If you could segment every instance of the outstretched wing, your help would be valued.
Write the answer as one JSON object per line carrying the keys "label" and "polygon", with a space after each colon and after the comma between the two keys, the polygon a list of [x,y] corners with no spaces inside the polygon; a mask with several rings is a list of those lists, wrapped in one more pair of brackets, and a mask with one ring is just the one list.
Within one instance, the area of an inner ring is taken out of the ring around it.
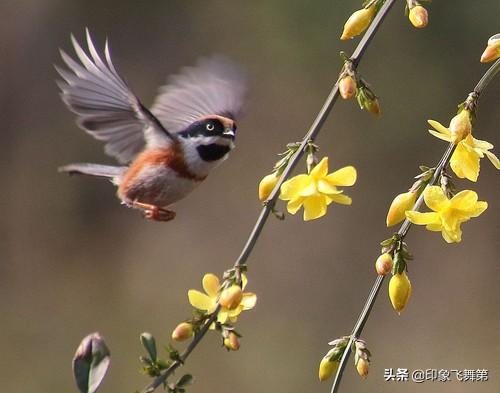
{"label": "outstretched wing", "polygon": [[202,117],[215,114],[234,119],[240,114],[246,90],[245,78],[243,72],[233,63],[221,56],[214,56],[209,58],[202,58],[195,67],[186,67],[179,74],[169,78],[169,84],[161,87],[151,111],[170,132],[179,132]]}
{"label": "outstretched wing", "polygon": [[105,63],[100,57],[92,41],[88,29],[86,29],[86,37],[90,58],[72,35],[72,43],[81,65],[61,50],[61,57],[72,73],[55,66],[63,81],[58,81],[58,85],[62,91],[61,96],[68,108],[78,115],[77,124],[96,139],[106,142],[105,149],[106,153],[117,158],[120,163],[128,163],[145,147],[145,131],[157,134],[164,134],[160,137],[167,139],[172,137],[140,102],[117,72],[111,60],[107,41],[104,49]]}

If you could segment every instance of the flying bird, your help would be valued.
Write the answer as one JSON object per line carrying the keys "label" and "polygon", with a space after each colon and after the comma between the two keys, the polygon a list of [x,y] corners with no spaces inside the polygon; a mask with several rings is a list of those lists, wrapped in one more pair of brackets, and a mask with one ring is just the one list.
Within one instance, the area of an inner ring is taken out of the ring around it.
{"label": "flying bird", "polygon": [[120,165],[114,166],[89,163],[76,163],[60,167],[58,171],[73,174],[84,174],[110,179],[117,187],[117,197],[127,206],[141,210],[146,218],[159,221],[169,221],[175,217],[175,212],[169,209],[170,205],[182,199],[207,177],[211,170],[226,159],[234,144],[236,129],[236,119],[241,112],[246,89],[244,75],[238,67],[225,58],[216,56],[200,59],[196,66],[183,68],[179,74],[171,77],[168,84],[161,87],[151,110],[147,109],[132,91],[113,65],[107,40],[104,51],[104,58],[98,53],[87,28],[86,38],[89,55],[84,51],[72,34],[71,39],[79,63],[61,50],[61,56],[68,70],[55,66],[63,80],[57,82],[61,90],[62,99],[69,109],[76,114],[78,126],[97,139],[105,142],[105,152],[109,155],[115,157]]}

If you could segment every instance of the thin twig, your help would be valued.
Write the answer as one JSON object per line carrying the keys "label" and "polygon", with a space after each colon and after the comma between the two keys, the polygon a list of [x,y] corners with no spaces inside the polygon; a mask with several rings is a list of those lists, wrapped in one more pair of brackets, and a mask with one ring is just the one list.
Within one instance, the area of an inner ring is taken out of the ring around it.
{"label": "thin twig", "polygon": [[[297,164],[303,155],[306,147],[309,142],[315,140],[339,96],[338,82],[336,82],[316,118],[307,132],[295,154],[290,160],[275,187],[266,201],[245,245],[242,250],[234,265],[236,267],[240,266],[246,263],[277,200],[280,188],[284,181],[286,181]],[[155,378],[153,382],[142,390],[142,393],[151,393],[158,387],[166,382],[167,378],[184,362],[206,334],[211,324],[216,320],[220,305],[205,323],[202,328],[195,336],[186,349],[180,356],[180,360],[175,361],[159,376]],[[396,0],[387,0],[376,16],[355,50],[351,58],[354,68],[358,65],[379,27],[392,6]]]}
{"label": "thin twig", "polygon": [[[377,276],[363,308],[359,317],[352,331],[351,335],[340,362],[336,376],[331,389],[331,393],[337,393],[342,376],[351,352],[352,345],[355,339],[359,338],[368,319],[372,308],[377,298],[379,290],[384,280],[384,276]],[[474,105],[475,107],[482,92],[500,70],[500,58],[489,68],[475,87],[473,93]],[[436,167],[433,177],[425,188],[430,187],[436,183],[439,177],[448,164],[455,149],[456,145],[450,143]],[[411,226],[411,223],[407,218],[402,224],[398,232],[401,240],[405,238]],[[423,203],[424,195],[423,191],[415,203],[413,210],[418,211]]]}

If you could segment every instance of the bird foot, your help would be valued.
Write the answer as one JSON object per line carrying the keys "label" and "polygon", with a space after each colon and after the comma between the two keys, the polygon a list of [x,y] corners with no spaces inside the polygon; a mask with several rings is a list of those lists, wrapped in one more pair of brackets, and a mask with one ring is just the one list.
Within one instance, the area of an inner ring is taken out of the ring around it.
{"label": "bird foot", "polygon": [[145,218],[150,219],[156,221],[165,222],[173,220],[176,216],[176,212],[165,209],[159,207],[155,205],[143,203],[142,202],[134,201],[132,207],[143,210],[143,214]]}

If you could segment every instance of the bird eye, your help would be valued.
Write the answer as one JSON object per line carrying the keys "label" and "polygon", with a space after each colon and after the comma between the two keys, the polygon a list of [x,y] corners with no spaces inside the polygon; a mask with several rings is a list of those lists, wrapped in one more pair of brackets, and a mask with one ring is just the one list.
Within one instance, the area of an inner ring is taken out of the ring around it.
{"label": "bird eye", "polygon": [[212,123],[208,123],[206,126],[206,129],[209,131],[213,131],[215,127],[214,126]]}

